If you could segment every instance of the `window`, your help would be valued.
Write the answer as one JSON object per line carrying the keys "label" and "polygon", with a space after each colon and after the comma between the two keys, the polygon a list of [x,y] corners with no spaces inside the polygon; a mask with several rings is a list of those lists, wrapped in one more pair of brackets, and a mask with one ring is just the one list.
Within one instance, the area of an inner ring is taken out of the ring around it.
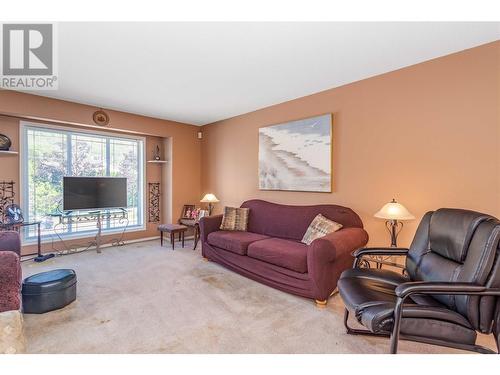
{"label": "window", "polygon": [[[144,147],[144,139],[90,132],[66,130],[24,123],[22,128],[23,136],[22,164],[23,184],[23,209],[25,221],[41,221],[42,236],[54,235],[54,229],[61,235],[65,236],[79,234],[95,230],[95,223],[79,223],[66,226],[58,225],[59,219],[50,215],[62,209],[63,187],[63,176],[110,176],[127,178],[127,191],[129,228],[144,227],[143,199],[144,163],[143,153]],[[122,228],[126,223],[109,221],[103,223],[103,231]],[[32,226],[26,228],[25,239],[30,240],[36,236],[36,229]]]}

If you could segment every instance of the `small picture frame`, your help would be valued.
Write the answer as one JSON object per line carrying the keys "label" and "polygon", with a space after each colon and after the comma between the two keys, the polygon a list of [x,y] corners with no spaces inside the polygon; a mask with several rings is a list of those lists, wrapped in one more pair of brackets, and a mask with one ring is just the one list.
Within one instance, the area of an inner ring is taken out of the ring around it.
{"label": "small picture frame", "polygon": [[195,208],[191,213],[191,219],[197,220],[199,216],[200,210],[200,208]]}
{"label": "small picture frame", "polygon": [[195,205],[184,205],[183,208],[181,218],[184,219],[191,219],[192,217],[192,213],[195,209]]}
{"label": "small picture frame", "polygon": [[208,210],[203,210],[202,208],[199,212],[198,216],[198,220],[199,220],[204,217],[207,216],[208,216]]}

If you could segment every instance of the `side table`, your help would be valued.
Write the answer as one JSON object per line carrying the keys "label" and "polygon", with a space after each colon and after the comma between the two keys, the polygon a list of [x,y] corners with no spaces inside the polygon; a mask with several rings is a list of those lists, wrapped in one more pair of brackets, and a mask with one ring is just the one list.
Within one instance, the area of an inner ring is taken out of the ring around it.
{"label": "side table", "polygon": [[199,221],[196,219],[188,219],[183,218],[179,219],[179,224],[184,225],[188,227],[193,228],[194,234],[194,245],[193,250],[196,250],[197,244],[200,238],[200,234]]}
{"label": "side table", "polygon": [[170,234],[170,241],[172,245],[172,250],[174,250],[175,242],[175,234],[179,234],[179,240],[182,241],[182,247],[184,247],[184,243],[185,233],[188,228],[188,227],[184,225],[174,224],[162,224],[158,226],[158,230],[160,231],[160,245],[163,246],[163,232],[166,232]]}
{"label": "side table", "polygon": [[375,263],[375,267],[380,270],[384,265],[390,267],[400,269],[402,274],[406,273],[406,269],[404,265],[396,262],[392,259],[400,255],[365,255],[359,262],[359,268],[371,268],[371,263]]}
{"label": "side table", "polygon": [[35,262],[42,262],[46,260],[55,256],[53,253],[42,255],[41,250],[41,221],[36,221],[34,222],[30,222],[10,223],[6,223],[0,224],[0,230],[15,230],[19,232],[19,229],[23,227],[28,226],[37,225],[37,255],[34,259]]}

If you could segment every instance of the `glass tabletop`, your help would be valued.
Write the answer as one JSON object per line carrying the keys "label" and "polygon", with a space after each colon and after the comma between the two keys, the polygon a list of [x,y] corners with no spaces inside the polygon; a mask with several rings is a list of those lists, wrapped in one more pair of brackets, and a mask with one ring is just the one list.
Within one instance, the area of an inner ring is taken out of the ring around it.
{"label": "glass tabletop", "polygon": [[92,210],[81,210],[69,211],[57,212],[49,213],[48,216],[53,217],[71,217],[92,216],[103,215],[122,214],[128,211],[124,208],[118,208],[114,209]]}

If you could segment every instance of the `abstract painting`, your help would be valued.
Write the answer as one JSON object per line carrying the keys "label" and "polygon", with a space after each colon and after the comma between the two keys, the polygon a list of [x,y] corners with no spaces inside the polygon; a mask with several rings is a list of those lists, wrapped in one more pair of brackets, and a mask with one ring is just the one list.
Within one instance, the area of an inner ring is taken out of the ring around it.
{"label": "abstract painting", "polygon": [[264,190],[280,190],[318,192],[331,192],[332,160],[332,113],[319,116],[261,128],[259,130],[259,189]]}

